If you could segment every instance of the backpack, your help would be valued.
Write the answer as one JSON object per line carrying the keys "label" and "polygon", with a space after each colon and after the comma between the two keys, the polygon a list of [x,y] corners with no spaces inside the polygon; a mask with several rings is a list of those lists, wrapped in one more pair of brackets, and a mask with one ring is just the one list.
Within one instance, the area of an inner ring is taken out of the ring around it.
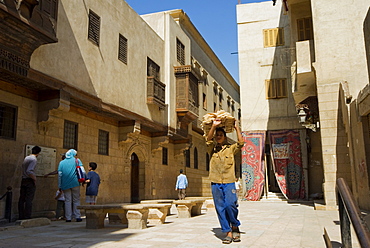
{"label": "backpack", "polygon": [[79,162],[77,158],[76,160],[76,170],[77,178],[79,183],[84,183],[86,179],[85,178],[85,174],[83,170],[79,164]]}

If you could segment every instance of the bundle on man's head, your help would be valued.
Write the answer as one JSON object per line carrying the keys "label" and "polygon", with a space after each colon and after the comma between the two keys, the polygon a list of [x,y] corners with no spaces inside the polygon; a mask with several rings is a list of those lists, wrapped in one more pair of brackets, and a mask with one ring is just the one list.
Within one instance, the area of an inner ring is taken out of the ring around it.
{"label": "bundle on man's head", "polygon": [[209,131],[211,128],[215,119],[219,119],[222,123],[217,127],[223,128],[225,132],[226,133],[230,133],[234,131],[235,119],[231,114],[223,110],[221,110],[214,113],[209,113],[203,116],[203,120],[201,124],[202,129],[203,127],[204,136],[207,136]]}

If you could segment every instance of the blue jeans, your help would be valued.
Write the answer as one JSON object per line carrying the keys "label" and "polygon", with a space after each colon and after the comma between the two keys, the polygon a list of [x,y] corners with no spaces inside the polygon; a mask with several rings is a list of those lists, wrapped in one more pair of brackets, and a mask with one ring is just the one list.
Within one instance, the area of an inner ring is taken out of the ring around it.
{"label": "blue jeans", "polygon": [[222,232],[228,232],[232,231],[231,226],[235,226],[236,227],[240,226],[240,221],[237,219],[238,215],[237,195],[236,194],[235,183],[220,184],[216,183],[212,183],[211,187],[212,189],[212,193],[215,207],[221,228]]}

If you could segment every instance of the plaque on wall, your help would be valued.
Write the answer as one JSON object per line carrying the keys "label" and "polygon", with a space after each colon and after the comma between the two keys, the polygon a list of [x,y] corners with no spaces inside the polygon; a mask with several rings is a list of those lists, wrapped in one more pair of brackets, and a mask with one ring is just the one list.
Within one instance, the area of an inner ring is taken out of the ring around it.
{"label": "plaque on wall", "polygon": [[[40,153],[37,157],[37,163],[35,171],[36,176],[42,176],[55,170],[56,156],[56,149],[52,148],[45,147],[39,146],[41,148],[41,152]],[[31,149],[36,145],[26,145],[26,155],[24,156],[27,156],[31,154]]]}

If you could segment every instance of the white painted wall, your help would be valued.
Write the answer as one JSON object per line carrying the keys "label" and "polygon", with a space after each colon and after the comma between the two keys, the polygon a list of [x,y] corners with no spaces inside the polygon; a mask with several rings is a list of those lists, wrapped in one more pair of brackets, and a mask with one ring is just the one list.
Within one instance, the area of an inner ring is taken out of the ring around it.
{"label": "white painted wall", "polygon": [[366,57],[364,33],[364,21],[369,11],[369,6],[370,2],[366,0],[360,0],[352,2],[342,0],[333,2],[329,1],[311,1],[312,9],[315,43],[316,62],[314,65],[317,72],[317,79],[318,85],[322,84],[335,83],[346,80],[349,84],[350,92],[353,96],[357,96],[359,92],[369,81],[369,77]]}
{"label": "white painted wall", "polygon": [[[288,16],[282,14],[281,1],[276,1],[276,6],[272,6],[271,1],[258,3],[242,4],[237,5],[237,9],[239,68],[240,87],[241,91],[242,121],[242,130],[271,130],[301,128],[298,124],[294,101],[291,93],[290,50],[290,33]],[[272,78],[286,78],[288,83],[288,98],[274,99],[267,100],[265,92],[265,80]],[[263,34],[263,30],[278,27],[284,28],[285,45],[283,46],[264,48]]]}

